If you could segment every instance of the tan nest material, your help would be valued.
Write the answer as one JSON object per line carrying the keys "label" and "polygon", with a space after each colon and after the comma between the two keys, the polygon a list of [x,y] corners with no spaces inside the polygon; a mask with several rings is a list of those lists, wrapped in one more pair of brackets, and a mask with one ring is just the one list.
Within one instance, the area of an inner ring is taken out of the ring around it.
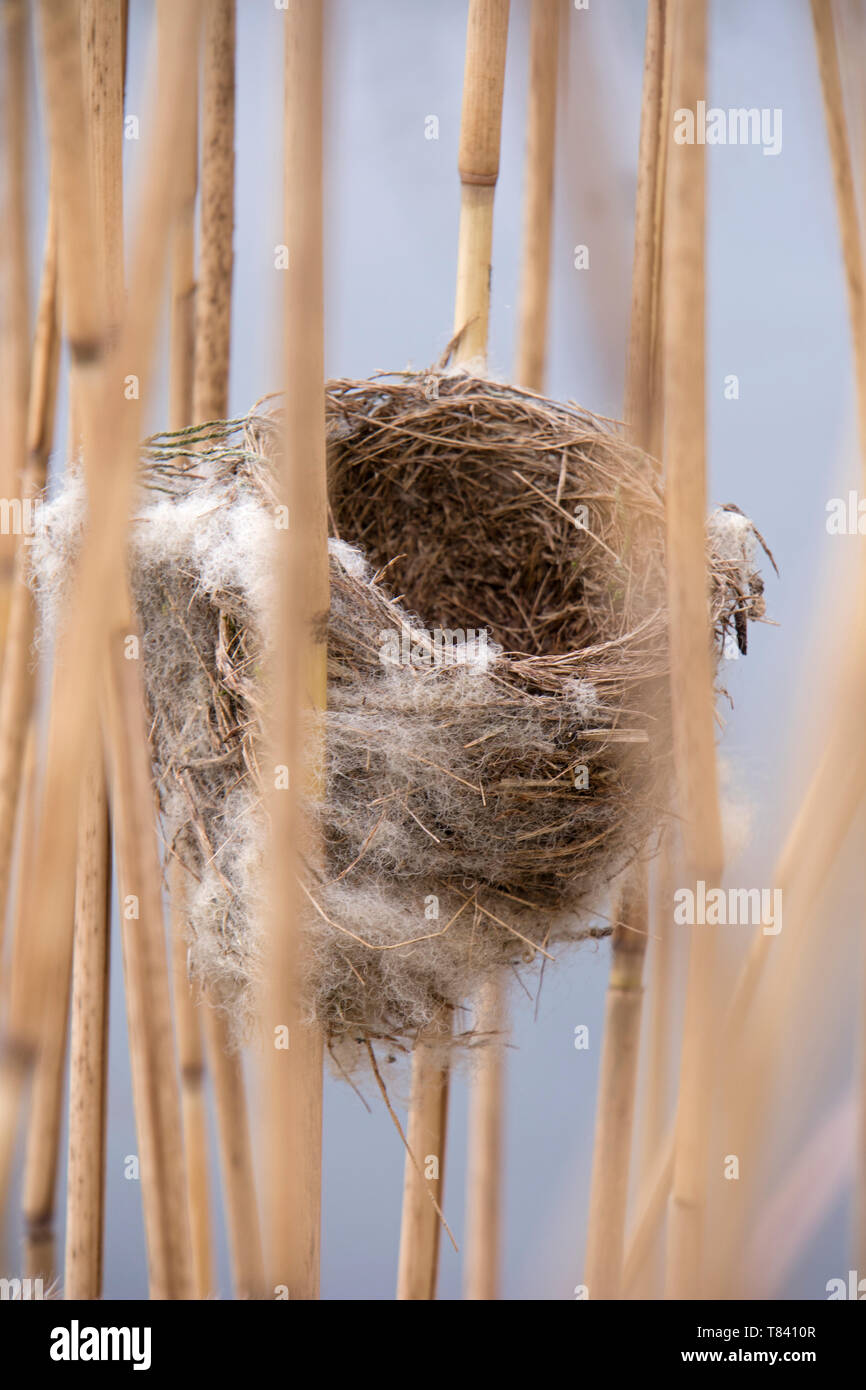
{"label": "tan nest material", "polygon": [[[610,882],[650,844],[666,813],[670,768],[666,689],[663,499],[655,463],[628,444],[617,427],[580,409],[462,372],[432,372],[329,383],[326,389],[332,542],[325,798],[314,810],[318,849],[307,852],[312,1011],[332,1044],[381,1037],[398,1044],[467,1000],[487,974],[610,930],[599,916]],[[191,912],[192,964],[243,1019],[258,975],[261,852],[265,831],[256,763],[270,612],[258,570],[271,564],[274,497],[271,460],[279,440],[279,415],[254,411],[248,418],[149,440],[144,481],[168,498],[146,504],[133,531],[132,576],[144,637],[154,756],[169,844],[197,881]],[[718,650],[763,611],[750,522],[716,513],[709,531],[707,593]]]}

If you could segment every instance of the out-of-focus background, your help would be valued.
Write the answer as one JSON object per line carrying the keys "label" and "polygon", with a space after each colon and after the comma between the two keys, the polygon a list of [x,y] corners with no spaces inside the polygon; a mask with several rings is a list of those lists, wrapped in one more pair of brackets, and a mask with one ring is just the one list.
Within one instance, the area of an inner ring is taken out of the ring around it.
{"label": "out-of-focus background", "polygon": [[[709,105],[781,109],[783,146],[775,157],[756,146],[713,146],[708,152],[708,452],[711,502],[735,502],[754,519],[775,553],[782,579],[767,573],[768,612],[779,627],[753,628],[748,658],[728,664],[720,741],[730,876],[738,885],[769,885],[773,862],[812,766],[816,734],[833,688],[826,620],[850,566],[857,539],[826,534],[826,502],[857,487],[858,469],[851,438],[852,374],[842,268],[808,0],[719,0],[711,5]],[[326,371],[335,377],[436,360],[451,335],[459,200],[457,161],[467,3],[461,0],[328,0],[326,122]],[[564,1],[547,393],[616,417],[622,411],[645,16],[642,0],[592,0],[585,10]],[[512,989],[513,1033],[508,1065],[503,1296],[516,1299],[570,1299],[581,1276],[608,947],[588,944],[546,971],[536,1012],[537,976]],[[824,1298],[826,1282],[849,1271],[851,1114],[843,1109],[856,1064],[854,1009],[861,854],[851,844],[824,908],[835,928],[769,1123],[781,1191],[790,1162],[838,1106],[832,1181],[812,1238],[781,1275],[775,1291],[790,1298]],[[272,0],[238,0],[237,205],[230,412],[240,414],[281,382],[275,342],[274,246],[281,242],[282,14]],[[374,1090],[369,1113],[345,1082],[330,1077],[325,1088],[323,1298],[393,1298],[404,1156],[400,1141]],[[496,203],[489,369],[506,379],[513,369],[521,241],[529,3],[512,0],[500,174]],[[139,1186],[124,1175],[136,1142],[126,1047],[120,952],[113,950],[105,1288],[111,1298],[144,1298],[147,1289]],[[460,1240],[466,1153],[466,1074],[457,1073],[450,1112],[444,1206]],[[131,0],[127,110],[145,120],[153,0]],[[443,1239],[439,1296],[460,1296],[460,1260]],[[34,154],[34,226],[42,235],[45,168]],[[140,146],[131,138],[124,149],[132,204]],[[224,1229],[217,1214],[221,1293],[230,1288]],[[166,426],[164,388],[152,411],[151,429]],[[589,1050],[573,1046],[578,1023],[589,1026]],[[578,245],[589,248],[589,268],[574,268]],[[406,1084],[394,1077],[394,1101],[406,1101]],[[737,377],[738,398],[726,399],[725,381]],[[62,401],[56,439],[67,437]]]}

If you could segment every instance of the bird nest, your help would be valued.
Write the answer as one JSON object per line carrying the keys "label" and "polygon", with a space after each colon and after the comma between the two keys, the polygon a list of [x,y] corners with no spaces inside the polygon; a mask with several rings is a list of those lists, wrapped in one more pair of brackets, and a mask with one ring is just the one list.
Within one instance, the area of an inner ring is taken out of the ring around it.
{"label": "bird nest", "polygon": [[[309,718],[323,722],[327,770],[322,799],[309,808],[316,833],[305,853],[310,1009],[333,1046],[383,1037],[398,1045],[463,1003],[491,971],[554,954],[558,946],[608,932],[600,913],[610,882],[650,846],[667,807],[671,756],[665,700],[667,662],[663,499],[656,464],[626,442],[618,428],[579,409],[470,374],[438,371],[329,383],[326,389],[329,489],[332,523],[327,713]],[[258,408],[247,417],[151,439],[144,450],[142,499],[132,530],[129,567],[141,626],[154,762],[167,848],[188,869],[191,966],[244,1030],[260,973],[263,847],[267,836],[257,755],[262,735],[263,677],[270,639],[276,499],[272,471],[281,429],[278,411]],[[718,654],[764,613],[751,522],[733,510],[715,513],[708,530],[707,595]],[[80,530],[84,497],[75,478],[42,514],[33,567],[48,608],[56,604]]]}

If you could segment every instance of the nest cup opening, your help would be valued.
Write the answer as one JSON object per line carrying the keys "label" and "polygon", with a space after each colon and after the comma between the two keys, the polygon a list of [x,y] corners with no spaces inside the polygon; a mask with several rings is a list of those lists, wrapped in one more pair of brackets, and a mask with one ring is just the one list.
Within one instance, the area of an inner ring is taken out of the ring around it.
{"label": "nest cup opening", "polygon": [[508,654],[555,656],[619,640],[659,603],[664,537],[663,507],[654,462],[628,444],[614,426],[579,409],[460,371],[391,374],[365,381],[332,381],[328,387],[329,496],[336,534],[360,548],[383,576],[382,584],[425,624],[444,629],[483,631]]}

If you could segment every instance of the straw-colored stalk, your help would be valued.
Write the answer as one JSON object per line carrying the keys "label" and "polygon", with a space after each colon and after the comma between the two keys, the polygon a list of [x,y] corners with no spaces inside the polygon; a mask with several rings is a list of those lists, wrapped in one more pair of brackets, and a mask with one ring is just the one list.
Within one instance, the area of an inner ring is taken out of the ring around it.
{"label": "straw-colored stalk", "polygon": [[396,1298],[400,1300],[435,1300],[438,1274],[442,1200],[444,1185],[445,1155],[450,1071],[446,1052],[450,1041],[450,1023],[444,1023],[438,1028],[431,1029],[429,1036],[419,1038],[414,1048],[407,1134],[407,1155],[404,1182]]}
{"label": "straw-colored stalk", "polygon": [[[828,0],[813,0],[811,5],[842,247],[853,345],[862,476],[866,479],[866,270],[864,260],[862,228],[859,220],[853,164],[847,128],[832,6]],[[861,1103],[857,1179],[855,1255],[860,1267],[866,1266],[866,996],[864,992],[861,1031]],[[854,45],[857,58],[863,60],[863,44],[861,39]],[[862,36],[862,16],[856,32]],[[864,950],[864,983],[866,979],[866,954]]]}
{"label": "straw-colored stalk", "polygon": [[[30,331],[28,201],[29,134],[30,120],[28,8],[24,0],[3,0],[0,9],[0,138],[3,158],[0,215],[0,497],[18,497],[24,468],[30,363],[29,353]],[[0,534],[0,651],[5,640],[13,580],[16,539],[12,533]]]}
{"label": "straw-colored stalk", "polygon": [[661,847],[652,888],[651,924],[652,928],[651,957],[651,983],[649,993],[648,1043],[646,1058],[646,1086],[643,1100],[640,1145],[642,1171],[647,1171],[665,1136],[665,1118],[669,1100],[673,1000],[672,979],[674,960],[672,929],[673,894],[675,883],[675,861],[672,834],[669,830]]}
{"label": "straw-colored stalk", "polygon": [[533,390],[541,391],[544,387],[548,321],[557,101],[559,0],[532,0],[530,28],[530,52],[522,267],[519,306],[516,381]]}
{"label": "straw-colored stalk", "polygon": [[[650,941],[649,949],[650,959],[649,1010],[638,1150],[638,1171],[643,1174],[651,1172],[666,1138],[666,1118],[670,1101],[670,1082],[672,1070],[673,973],[676,961],[672,929],[673,896],[675,880],[672,833],[669,829],[664,839],[651,882],[651,905],[649,917]],[[623,1272],[623,1293],[629,1291]]]}
{"label": "straw-colored stalk", "polygon": [[462,335],[455,354],[457,362],[486,357],[488,330],[494,198],[498,172],[509,6],[509,0],[470,0],[468,18],[461,126],[458,165],[462,187],[460,217],[454,331]]}
{"label": "straw-colored stalk", "polygon": [[[235,43],[235,0],[214,0],[205,10],[201,142],[201,235],[198,282],[195,297],[194,362],[192,418],[197,423],[226,417],[228,411],[234,211]],[[207,1015],[205,1032],[216,1105],[220,1142],[221,1170],[236,1292],[242,1297],[258,1297],[263,1287],[261,1246],[244,1076],[240,1052],[230,1047],[224,1017]]]}
{"label": "straw-colored stalk", "polygon": [[141,682],[132,653],[124,551],[138,458],[142,406],[157,329],[175,195],[176,153],[190,126],[186,68],[195,46],[199,14],[195,3],[173,10],[174,37],[161,77],[143,183],[129,300],[116,359],[139,379],[138,396],[117,398],[111,363],[106,366],[107,332],[88,167],[79,157],[87,138],[77,6],[45,3],[40,6],[43,74],[59,216],[61,277],[69,348],[81,412],[89,514],[57,639],[57,685],[64,697],[52,704],[40,810],[37,862],[53,865],[34,885],[34,937],[41,958],[35,997],[29,1001],[33,1028],[46,1046],[59,1024],[57,1007],[70,940],[74,890],[78,796],[95,698],[103,675],[115,831],[126,903],[124,940],[131,1022],[130,1035],[152,1295],[183,1298],[191,1288],[188,1230],[184,1205],[179,1101],[172,1042],[153,801]]}
{"label": "straw-colored stalk", "polygon": [[269,888],[266,994],[263,1004],[263,1123],[265,1138],[265,1229],[268,1239],[268,1282],[291,1299],[316,1299],[319,1292],[320,1262],[323,1038],[319,1029],[305,1022],[302,992],[303,952],[300,842],[304,831],[298,793],[317,794],[321,788],[324,752],[318,742],[302,736],[304,710],[325,708],[327,688],[326,616],[329,610],[328,529],[324,403],[322,133],[324,6],[317,0],[289,0],[285,24],[285,239],[291,253],[285,276],[284,330],[285,436],[279,487],[281,502],[289,507],[290,529],[276,532],[288,545],[277,561],[277,622],[272,674],[274,695],[271,732]]}
{"label": "straw-colored stalk", "polygon": [[226,418],[230,351],[234,208],[235,52],[235,0],[211,0],[205,9],[202,106],[199,276],[195,299],[195,368],[193,394],[193,415],[195,423]]}
{"label": "straw-colored stalk", "polygon": [[[35,604],[26,576],[26,553],[21,547],[16,557],[16,568],[0,688],[0,941],[7,913],[10,874],[25,740],[33,704],[34,682],[32,646],[35,629]],[[33,347],[26,448],[27,464],[21,495],[29,500],[39,495],[45,483],[48,456],[53,435],[60,347],[57,295],[57,226],[53,196],[49,202],[43,263]]]}
{"label": "straw-colored stalk", "polygon": [[161,874],[155,834],[152,782],[139,671],[118,642],[111,651],[103,698],[103,713],[109,750],[113,828],[122,898],[121,925],[132,1079],[135,1108],[151,1298],[183,1299],[192,1296],[191,1246],[185,1187],[180,1102],[172,1026],[161,894]]}
{"label": "straw-colored stalk", "polygon": [[[208,1297],[215,1288],[210,1210],[210,1187],[204,1057],[201,1025],[202,1001],[189,980],[186,899],[188,885],[186,873],[176,858],[169,866],[172,936],[173,1000],[180,1076],[187,1200],[191,1235],[194,1293],[199,1300]],[[192,424],[195,353],[195,231],[198,142],[193,132],[186,153],[186,161],[171,240],[170,361],[169,403],[170,429],[179,430]],[[157,15],[159,43],[165,45],[169,0],[160,0]],[[189,77],[193,88],[198,84],[195,68]]]}
{"label": "straw-colored stalk", "polygon": [[[101,1290],[105,1157],[109,937],[111,916],[110,875],[110,833],[102,747],[94,748],[81,787],[73,962],[73,1027],[70,1039],[70,1087],[69,1168],[67,1190],[67,1279],[80,1297],[99,1298]],[[126,6],[123,0],[82,0],[81,15],[83,71],[88,109],[89,152],[99,257],[103,266],[108,338],[117,338],[123,306],[123,216],[122,131],[124,88]],[[71,395],[71,427],[77,426],[76,383],[73,379]],[[116,389],[120,391],[119,373],[114,365]]]}
{"label": "straw-colored stalk", "polygon": [[[669,147],[664,261],[665,304],[666,498],[671,691],[675,763],[683,825],[684,861],[689,877],[717,885],[721,877],[723,850],[718,806],[710,636],[706,597],[705,358],[705,148],[700,144]],[[706,1186],[714,1043],[716,932],[703,925],[691,939],[677,1111],[674,1173],[668,1232],[666,1292],[676,1298],[698,1298]],[[707,17],[705,0],[676,6],[671,107],[694,110],[706,92]]]}
{"label": "straw-colored stalk", "polygon": [[630,1157],[641,1024],[642,978],[647,926],[646,871],[641,863],[628,876],[619,901],[612,942],[613,950],[608,989],[596,1121],[584,1281],[593,1299],[614,1299],[620,1294]]}
{"label": "straw-colored stalk", "polygon": [[[0,918],[7,915],[8,885],[20,788],[28,785],[23,768],[33,696],[33,683],[31,647],[35,623],[32,594],[24,574],[25,554],[18,552],[6,653],[0,685],[0,903]],[[46,239],[33,351],[27,431],[28,470],[23,496],[32,497],[43,487],[53,429],[59,358],[59,329],[57,309],[57,233],[52,200],[49,207]],[[6,1205],[16,1133],[15,1120],[26,1073],[34,1056],[35,1036],[27,1009],[37,985],[33,963],[37,955],[34,934],[29,930],[13,941],[13,966],[10,972],[8,1021],[0,1045],[0,1226]],[[33,878],[20,878],[24,891],[29,893]]]}
{"label": "straw-colored stalk", "polygon": [[628,1294],[646,1265],[660,1231],[670,1193],[673,1176],[675,1147],[673,1130],[657,1149],[653,1166],[645,1172],[644,1186],[639,1192],[636,1200],[634,1225],[624,1255],[621,1285],[624,1294]]}
{"label": "straw-colored stalk", "polygon": [[220,1158],[233,1277],[236,1296],[245,1299],[262,1297],[264,1290],[264,1271],[254,1173],[254,1166],[247,1112],[246,1090],[241,1055],[232,1045],[226,1014],[212,999],[204,1008],[204,1023],[209,1065],[217,1106]]}
{"label": "straw-colored stalk", "polygon": [[[34,1277],[40,1275],[50,1282],[55,1276],[55,1236],[56,1194],[62,1123],[62,1107],[66,1075],[68,1018],[73,956],[71,939],[70,952],[64,963],[62,994],[56,1001],[63,1025],[51,1031],[37,1053],[27,1128],[27,1141],[22,1193],[22,1204],[27,1270]],[[31,840],[34,828],[28,822],[23,829],[27,842],[21,852],[21,871],[16,909],[16,935],[20,937],[28,928],[30,889],[36,871]],[[78,1114],[82,1109],[82,1089],[88,1093],[84,1106],[94,1097],[104,1104],[104,1061],[95,1060],[95,1070],[70,1079],[70,1107]],[[82,787],[82,817],[85,822],[91,808],[86,803],[98,795],[86,777]],[[101,898],[102,921],[97,930],[107,939],[107,882],[103,882]],[[80,1174],[74,1171],[70,1176],[68,1207],[75,1204],[80,1188]],[[99,1182],[102,1175],[101,1146],[92,1157],[91,1165]],[[75,1152],[78,1162],[91,1160],[78,1145]],[[103,787],[100,811],[105,822],[107,813]],[[79,901],[76,897],[76,936],[78,932]],[[79,859],[78,876],[86,870]],[[105,1008],[104,996],[94,1006]],[[95,1230],[101,1237],[101,1219]]]}
{"label": "straw-colored stalk", "polygon": [[[494,198],[498,172],[509,10],[508,0],[469,0],[458,168],[462,185],[455,306],[456,361],[487,359]],[[435,1298],[441,1225],[431,1195],[439,1202],[444,1176],[449,1067],[438,1036],[429,1045],[420,1038],[413,1055],[398,1276],[397,1298]],[[489,1058],[481,1062],[472,1084],[471,1108],[479,1113],[471,1126],[467,1197],[469,1252],[466,1280],[467,1298],[490,1297],[498,1279],[498,1199],[491,1209],[489,1181],[501,1168],[502,1070]],[[426,1161],[419,1154],[419,1142],[435,1160],[436,1179],[418,1176]],[[501,996],[504,987],[495,981],[489,988]]]}
{"label": "straw-colored stalk", "polygon": [[[628,872],[621,896],[614,932],[597,1108],[584,1279],[593,1298],[612,1299],[620,1295],[643,994],[643,972],[649,928],[647,866],[639,859]],[[648,12],[636,202],[632,313],[626,380],[626,418],[633,441],[645,450],[651,446],[661,251],[663,203],[657,194],[664,164],[662,121],[666,31],[666,0],[652,0]]]}
{"label": "straw-colored stalk", "polygon": [[[29,125],[28,42],[28,11],[24,0],[3,0],[0,17],[0,50],[2,65],[2,94],[0,98],[0,137],[3,160],[0,194],[0,418],[0,494],[8,498],[23,495],[26,449],[30,365],[29,346],[31,329],[29,296],[28,215],[28,134]],[[7,696],[5,709],[0,701],[0,945],[3,939],[20,766],[27,716],[11,725]],[[15,536],[0,536],[0,651],[5,641],[14,580]],[[14,746],[13,767],[7,765],[11,742]]]}
{"label": "straw-colored stalk", "polygon": [[187,922],[185,912],[186,873],[179,861],[173,861],[170,871],[172,925],[173,1001],[180,1075],[187,1201],[191,1235],[194,1295],[199,1299],[207,1298],[214,1289],[213,1257],[210,1218],[208,1143],[204,1056],[202,1038],[200,996],[194,995],[188,972]]}
{"label": "straw-colored stalk", "polygon": [[502,974],[489,978],[477,998],[478,1028],[488,1039],[479,1054],[470,1083],[467,1152],[467,1186],[465,1252],[465,1298],[472,1300],[497,1300],[500,1289],[501,1234],[506,1062],[504,1045],[507,1013],[507,995],[504,978]]}
{"label": "straw-colored stalk", "polygon": [[641,119],[637,179],[631,307],[625,398],[625,417],[635,442],[646,450],[652,450],[654,417],[660,412],[660,402],[655,398],[661,345],[661,284],[667,120],[669,69],[671,48],[669,27],[670,21],[668,0],[650,0],[647,13]]}
{"label": "straw-colored stalk", "polygon": [[[9,1017],[0,1058],[0,1204],[0,1217],[5,1215],[16,1145],[19,1112],[37,1052],[37,1041],[21,1022],[26,1007],[34,992],[34,974],[37,964],[31,933],[19,929],[25,919],[23,891],[33,870],[35,853],[37,780],[35,727],[31,725],[27,735],[23,762],[16,909],[7,987],[2,1001]],[[53,1267],[53,1241],[41,1242],[40,1260]],[[28,1263],[31,1276],[37,1238],[35,1230],[28,1240]]]}
{"label": "straw-colored stalk", "polygon": [[810,0],[820,75],[846,282],[853,345],[861,466],[866,477],[866,286],[860,225],[857,206],[856,187],[847,127],[831,0]]}
{"label": "straw-colored stalk", "polygon": [[102,1295],[107,1079],[107,1058],[111,893],[111,844],[102,749],[95,749],[82,785],[76,893],[70,1040],[69,1120],[64,1293],[67,1299],[98,1299]]}
{"label": "straw-colored stalk", "polygon": [[[516,371],[518,381],[534,390],[542,389],[547,337],[556,103],[558,0],[532,0],[523,257]],[[503,1037],[507,1027],[507,988],[504,976],[490,978],[476,999],[479,1027],[492,1035],[489,1042],[479,1053],[470,1081],[467,1168],[464,1293],[467,1299],[492,1301],[499,1297],[501,1246],[501,1215],[506,1071]],[[501,68],[493,76],[499,90],[499,115],[490,114],[489,122],[496,120],[497,159],[508,16],[505,12],[506,32],[499,49]],[[459,304],[463,227],[461,222],[461,245],[458,260],[458,299]],[[467,140],[467,164],[476,162]],[[483,353],[487,350],[486,305]],[[470,59],[467,39],[467,79]],[[492,148],[486,156],[492,167]],[[473,60],[477,67],[481,56],[476,54]]]}
{"label": "straw-colored stalk", "polygon": [[[40,1051],[37,1057],[28,1120],[22,1202],[25,1271],[28,1278],[43,1278],[47,1286],[55,1279],[56,1265],[54,1220],[58,1149],[65,1068],[65,1045],[60,1053]],[[22,977],[21,966],[27,925],[28,884],[34,874],[36,765],[36,746],[35,729],[32,723],[27,739],[22,781],[17,897],[15,907],[12,988],[16,992]]]}
{"label": "straw-colored stalk", "polygon": [[[533,0],[531,12],[523,245],[516,369],[516,380],[531,389],[541,391],[544,383],[548,319],[556,120],[559,11],[558,0]],[[504,977],[488,980],[477,1000],[479,1027],[492,1037],[479,1054],[470,1083],[466,1222],[465,1297],[472,1300],[495,1300],[499,1295],[501,1239],[501,1202],[505,1076],[505,1055],[501,1036],[506,1029],[507,997]]]}

